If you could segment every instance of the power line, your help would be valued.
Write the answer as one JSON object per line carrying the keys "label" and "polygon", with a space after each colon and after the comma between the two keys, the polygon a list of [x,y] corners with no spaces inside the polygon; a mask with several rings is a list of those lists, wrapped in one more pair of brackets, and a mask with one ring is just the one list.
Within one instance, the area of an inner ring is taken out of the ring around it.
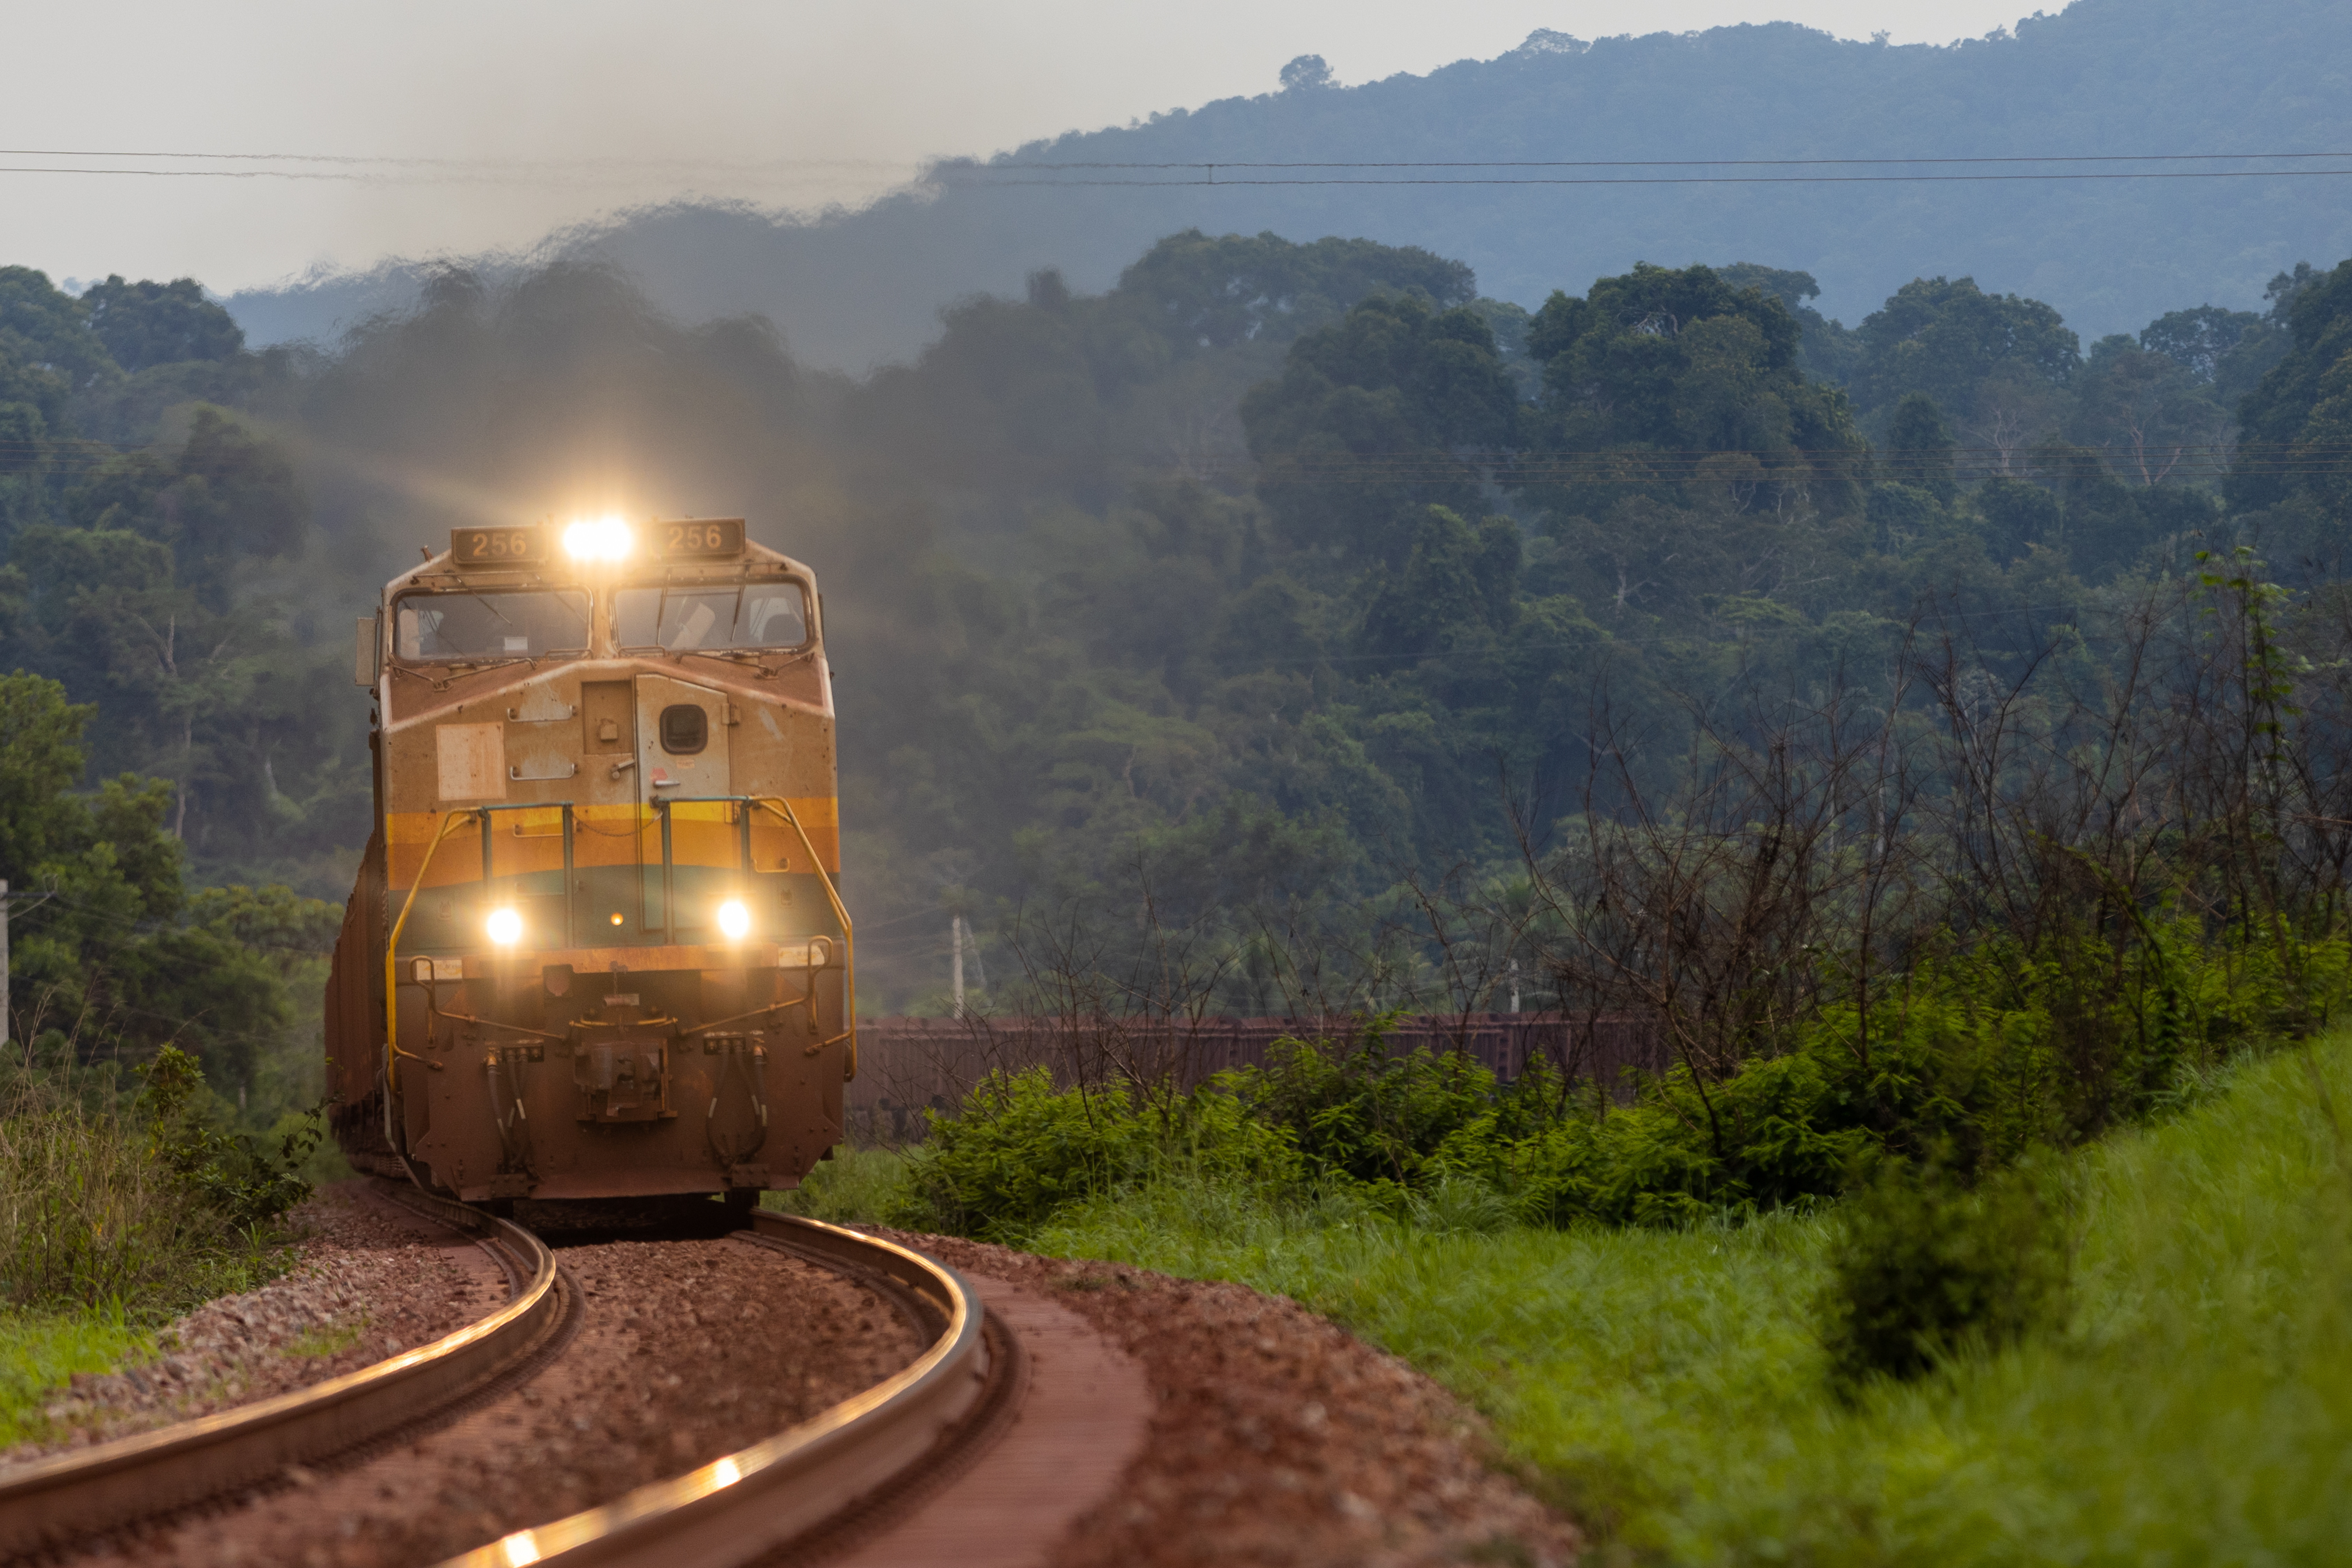
{"label": "power line", "polygon": [[[2352,174],[2352,167],[2309,169],[2051,168],[2054,165],[2171,164],[2352,160],[2352,151],[2135,154],[2004,154],[1969,156],[1674,159],[1028,161],[989,163],[963,160],[620,158],[516,159],[290,153],[0,149],[0,157],[130,160],[195,163],[304,164],[303,168],[203,168],[72,164],[0,165],[2,174],[396,183],[569,184],[590,176],[677,172],[736,177],[840,171],[917,170],[920,183],[964,186],[1003,186],[1542,185],[1796,184],[2326,177]],[[1608,175],[1465,174],[1462,170],[1912,170],[1978,168],[1970,173],[1615,174]],[[1177,174],[1197,170],[1199,179],[1034,178],[1072,173]],[[1404,178],[1372,171],[1446,171]],[[1302,178],[1299,171],[1340,171],[1338,174]]]}
{"label": "power line", "polygon": [[[254,181],[304,181],[387,185],[421,184],[553,186],[591,183],[592,170],[559,178],[549,173],[518,172],[510,174],[459,172],[407,175],[375,172],[331,170],[100,167],[79,165],[0,165],[0,174],[40,175],[47,174]],[[707,174],[747,175],[755,170],[728,170],[707,165],[682,165]],[[856,182],[861,187],[871,184],[870,179]],[[912,163],[887,165],[905,170]]]}
{"label": "power line", "polygon": [[924,159],[800,159],[714,160],[690,157],[659,158],[606,156],[547,159],[339,154],[271,152],[240,153],[30,149],[0,149],[0,157],[16,156],[127,159],[137,158],[201,161],[310,163],[361,166],[477,168],[673,168],[682,166],[727,169],[804,168],[901,168],[924,163]]}
{"label": "power line", "polygon": [[[1460,483],[1487,478],[1507,485],[1555,482],[1622,483],[1704,481],[1741,482],[1805,478],[1864,478],[1874,470],[1903,473],[1948,462],[1959,476],[2064,477],[2072,471],[2158,471],[2168,479],[2209,479],[2234,475],[2285,478],[2330,476],[2352,470],[2352,447],[2292,444],[2151,443],[2144,447],[2117,443],[2038,453],[2033,447],[1978,446],[1929,448],[1658,449],[1633,447],[1561,451],[1528,450],[1319,452],[1271,452],[1257,457],[1224,453],[1172,460],[1164,454],[1101,452],[1093,458],[1118,471],[1182,478],[1253,477],[1276,484]],[[120,461],[147,455],[139,448],[119,451],[76,444],[67,451],[45,450],[39,442],[0,440],[0,471],[71,479],[97,473]],[[222,471],[227,465],[170,466],[173,479]]]}
{"label": "power line", "polygon": [[959,158],[740,158],[609,156],[548,158],[212,151],[0,148],[0,157],[86,158],[257,163],[305,163],[351,166],[529,170],[689,167],[730,170],[839,168],[897,168],[914,165],[957,173],[1087,170],[1272,169],[1806,167],[2298,161],[2352,157],[2352,151],[2319,151],[2114,154],[2016,154],[1788,158],[1308,160],[1196,159],[1177,161],[1009,159],[988,163]]}
{"label": "power line", "polygon": [[[1797,184],[2323,178],[2352,174],[2352,167],[2325,169],[2027,173],[1569,177],[1272,178],[1128,179],[973,179],[931,174],[924,182],[965,188],[1244,188],[1286,186],[1352,186],[1375,187],[1475,186],[1571,187],[1631,185]],[[165,168],[0,165],[0,174],[300,181],[370,184],[450,184],[547,185],[568,183],[533,175],[419,176],[409,180],[378,174],[283,170],[169,169]]]}
{"label": "power line", "polygon": [[1496,168],[1615,168],[1884,166],[2036,163],[2215,162],[2220,161],[2284,161],[2352,157],[2352,152],[2294,152],[2282,153],[2138,154],[2061,154],[1853,158],[1611,160],[1374,160],[1291,161],[1194,160],[1181,162],[1054,162],[1013,160],[1001,163],[941,165],[961,171],[1108,169],[1165,170],[1222,168],[1264,169]]}
{"label": "power line", "polygon": [[1104,179],[943,179],[939,183],[972,189],[1003,186],[1090,188],[1094,187],[1239,188],[1271,186],[1559,186],[1882,184],[1885,183],[1948,183],[2317,178],[2352,174],[2352,167],[2325,169],[1943,174],[1644,176],[1599,177],[1441,176],[1411,178],[1214,178],[1140,180]]}

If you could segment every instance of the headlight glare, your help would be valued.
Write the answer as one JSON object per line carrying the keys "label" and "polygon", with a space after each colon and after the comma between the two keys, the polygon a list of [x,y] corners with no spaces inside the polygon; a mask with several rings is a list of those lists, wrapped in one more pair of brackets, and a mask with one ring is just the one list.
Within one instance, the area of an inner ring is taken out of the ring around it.
{"label": "headlight glare", "polygon": [[624,519],[614,514],[600,518],[577,520],[567,525],[562,537],[566,553],[577,563],[617,563],[628,557],[634,546],[633,532]]}
{"label": "headlight glare", "polygon": [[517,943],[522,935],[523,923],[519,912],[509,908],[503,908],[492,911],[487,920],[487,929],[489,939],[499,946],[511,946]]}
{"label": "headlight glare", "polygon": [[723,935],[730,941],[740,941],[748,934],[751,925],[751,918],[747,907],[740,900],[729,900],[720,905],[717,914],[719,927]]}

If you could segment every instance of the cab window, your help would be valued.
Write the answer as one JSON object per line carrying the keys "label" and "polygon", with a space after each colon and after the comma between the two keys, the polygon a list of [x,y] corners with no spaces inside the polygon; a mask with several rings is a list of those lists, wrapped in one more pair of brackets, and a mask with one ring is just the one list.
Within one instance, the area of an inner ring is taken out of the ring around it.
{"label": "cab window", "polygon": [[624,648],[658,647],[669,652],[749,648],[787,648],[802,647],[808,639],[806,605],[803,589],[793,583],[765,583],[711,589],[625,589],[616,596],[616,639]]}
{"label": "cab window", "polygon": [[536,658],[550,654],[584,652],[590,641],[590,600],[583,590],[411,594],[396,603],[395,652],[401,658],[428,661],[470,661]]}

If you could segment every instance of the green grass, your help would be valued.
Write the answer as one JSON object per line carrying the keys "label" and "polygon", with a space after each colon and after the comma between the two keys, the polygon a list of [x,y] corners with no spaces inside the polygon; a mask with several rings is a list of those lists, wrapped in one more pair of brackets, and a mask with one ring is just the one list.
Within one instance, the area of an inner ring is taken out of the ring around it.
{"label": "green grass", "polygon": [[48,1426],[44,1411],[54,1391],[66,1385],[74,1373],[110,1372],[131,1359],[143,1359],[153,1352],[152,1338],[127,1324],[120,1310],[97,1309],[81,1311],[49,1313],[0,1310],[0,1447],[45,1434]]}
{"label": "green grass", "polygon": [[1849,1406],[1831,1394],[1811,1308],[1832,1221],[1796,1214],[1681,1231],[1539,1231],[1508,1226],[1475,1191],[1442,1193],[1407,1224],[1342,1202],[1282,1208],[1252,1194],[1177,1182],[1065,1212],[1030,1244],[1039,1250],[1234,1280],[1298,1298],[1430,1371],[1492,1415],[1503,1442],[1621,1558],[1712,1564],[2322,1563],[2336,1561],[2352,1532],[2352,1184],[2335,1117],[2352,1117],[2352,1052],[2341,1039],[2243,1066],[2211,1101],[2169,1123],[2115,1138],[2070,1160],[2076,1198],[2074,1302],[2066,1327],[1910,1385],[1879,1385]]}
{"label": "green grass", "polygon": [[358,1343],[363,1331],[363,1324],[354,1322],[315,1326],[305,1330],[294,1337],[286,1347],[285,1354],[298,1359],[316,1359],[336,1355]]}
{"label": "green grass", "polygon": [[819,1163],[798,1188],[764,1193],[761,1205],[770,1209],[834,1223],[878,1221],[883,1217],[906,1170],[903,1157],[887,1150],[853,1150],[845,1146],[835,1149],[833,1160]]}

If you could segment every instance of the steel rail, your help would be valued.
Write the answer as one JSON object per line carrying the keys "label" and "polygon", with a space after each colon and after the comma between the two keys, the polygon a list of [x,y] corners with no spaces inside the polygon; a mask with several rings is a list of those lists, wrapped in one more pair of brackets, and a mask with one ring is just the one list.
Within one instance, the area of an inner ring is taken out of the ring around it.
{"label": "steel rail", "polygon": [[504,1307],[439,1340],[311,1387],[0,1471],[0,1555],[20,1552],[117,1527],[266,1479],[294,1464],[330,1458],[480,1390],[535,1352],[561,1323],[564,1310],[553,1253],[529,1231],[454,1203],[413,1192],[404,1201],[488,1242],[519,1287]]}
{"label": "steel rail", "polygon": [[909,1249],[836,1226],[761,1212],[753,1226],[761,1237],[834,1268],[879,1275],[889,1286],[914,1296],[940,1326],[922,1355],[897,1374],[783,1432],[677,1477],[639,1487],[613,1502],[509,1535],[446,1562],[441,1568],[521,1568],[527,1564],[637,1568],[734,1568],[769,1554],[915,1469],[978,1405],[987,1381],[988,1357],[981,1300],[952,1268]]}

